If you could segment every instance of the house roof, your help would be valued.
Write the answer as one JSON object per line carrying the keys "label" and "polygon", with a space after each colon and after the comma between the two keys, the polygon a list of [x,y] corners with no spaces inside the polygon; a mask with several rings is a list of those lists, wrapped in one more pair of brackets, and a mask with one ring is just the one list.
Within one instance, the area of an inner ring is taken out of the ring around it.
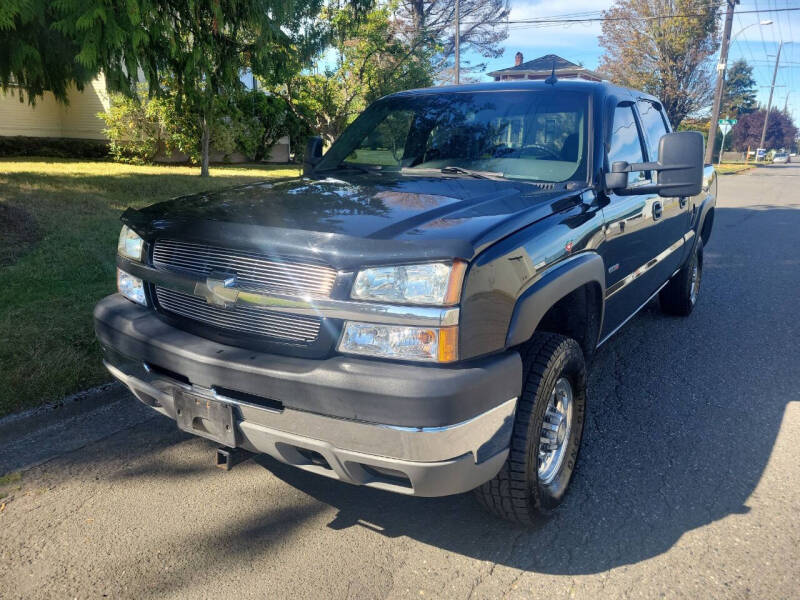
{"label": "house roof", "polygon": [[599,74],[554,54],[548,54],[518,65],[488,73],[489,76],[498,76],[505,73],[514,72],[551,72],[555,65],[556,73],[563,71],[585,72],[598,78],[602,78]]}

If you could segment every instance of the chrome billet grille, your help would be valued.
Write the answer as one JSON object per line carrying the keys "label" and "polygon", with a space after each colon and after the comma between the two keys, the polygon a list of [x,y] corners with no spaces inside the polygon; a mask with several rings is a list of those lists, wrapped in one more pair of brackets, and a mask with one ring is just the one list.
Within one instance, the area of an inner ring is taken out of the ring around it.
{"label": "chrome billet grille", "polygon": [[277,293],[328,296],[333,286],[337,272],[329,266],[310,263],[284,261],[253,252],[223,248],[182,241],[165,239],[155,241],[153,253],[153,264],[156,268],[185,271],[204,277],[215,271],[236,272],[238,287],[269,291]]}
{"label": "chrome billet grille", "polygon": [[253,335],[270,337],[280,341],[309,344],[317,339],[321,323],[320,318],[273,312],[262,308],[236,305],[226,308],[208,304],[203,298],[156,286],[155,291],[156,298],[162,310],[195,321],[225,330],[231,330]]}

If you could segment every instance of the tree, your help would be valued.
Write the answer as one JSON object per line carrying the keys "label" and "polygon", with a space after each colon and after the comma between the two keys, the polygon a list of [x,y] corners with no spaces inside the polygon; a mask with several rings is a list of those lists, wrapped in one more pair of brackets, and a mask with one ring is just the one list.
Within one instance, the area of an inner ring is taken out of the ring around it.
{"label": "tree", "polygon": [[757,108],[756,95],[756,82],[753,76],[753,68],[742,58],[733,63],[727,71],[721,110],[720,114],[736,118],[753,111]]}
{"label": "tree", "polygon": [[66,104],[69,86],[73,84],[80,90],[94,77],[95,72],[87,68],[76,59],[79,49],[75,42],[51,27],[58,16],[55,5],[47,0],[3,0],[0,4],[0,87],[5,92],[12,88],[18,93],[21,101],[26,100],[32,104],[47,91],[52,92],[57,100]]}
{"label": "tree", "polygon": [[[731,133],[733,149],[744,151],[749,147],[754,150],[759,147],[766,111],[763,107],[755,111],[741,116],[733,128]],[[774,109],[770,111],[765,141],[765,147],[771,149],[792,148],[798,135],[798,130],[788,113]]]}
{"label": "tree", "polygon": [[695,0],[618,0],[611,8],[603,12],[604,18],[600,43],[605,52],[601,58],[599,70],[616,83],[651,93],[660,99],[673,125],[677,127],[686,116],[708,106],[713,92],[714,71],[712,59],[719,45],[719,28],[718,5],[711,3],[698,4]]}
{"label": "tree", "polygon": [[313,130],[317,132],[329,143],[336,139],[346,126],[371,102],[387,94],[404,89],[429,86],[433,83],[432,51],[423,46],[417,46],[404,40],[397,32],[397,20],[392,17],[393,5],[384,5],[370,11],[361,19],[355,19],[349,9],[323,11],[323,17],[334,26],[333,60],[329,53],[317,60],[322,64],[322,73],[301,74],[291,79],[283,90],[296,112],[305,118]]}
{"label": "tree", "polygon": [[[451,0],[400,0],[396,13],[400,24],[399,32],[403,34],[409,46],[436,49],[433,59],[433,67],[436,73],[448,81],[453,79],[452,64],[455,46],[455,3]],[[463,56],[471,50],[485,58],[497,58],[503,54],[504,48],[498,45],[508,37],[505,21],[510,13],[510,0],[461,0],[459,9],[461,22],[460,45],[462,56],[462,72],[473,73],[483,71],[486,67],[485,63],[470,65],[463,62]]]}
{"label": "tree", "polygon": [[[100,0],[7,0],[0,10],[0,28],[9,33],[4,41],[12,50],[20,43],[23,47],[0,59],[0,83],[5,87],[15,83],[21,85],[31,101],[50,88],[62,101],[67,97],[64,91],[72,81],[78,85],[100,72],[104,72],[108,88],[134,98],[141,78],[148,84],[148,95],[157,97],[169,95],[174,99],[177,112],[195,115],[201,135],[202,175],[208,175],[208,155],[214,111],[221,98],[232,96],[243,88],[240,77],[246,67],[270,83],[283,81],[304,67],[307,61],[321,50],[330,38],[331,28],[316,18],[326,0],[128,0],[124,3]],[[64,43],[60,62],[45,55],[52,43],[35,39],[51,35]],[[371,0],[357,0],[349,5],[357,15]],[[165,81],[171,82],[169,90],[163,87]]]}

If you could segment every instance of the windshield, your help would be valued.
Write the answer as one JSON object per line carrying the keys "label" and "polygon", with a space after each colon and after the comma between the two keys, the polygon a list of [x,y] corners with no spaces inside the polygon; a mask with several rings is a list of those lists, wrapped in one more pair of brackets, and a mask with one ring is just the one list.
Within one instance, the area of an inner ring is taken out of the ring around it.
{"label": "windshield", "polygon": [[549,182],[586,179],[588,97],[584,94],[556,91],[498,91],[479,92],[437,92],[389,97],[373,104],[347,128],[318,165],[318,171],[347,167],[364,167],[383,170],[402,170],[405,174],[453,167],[497,174],[509,178]]}

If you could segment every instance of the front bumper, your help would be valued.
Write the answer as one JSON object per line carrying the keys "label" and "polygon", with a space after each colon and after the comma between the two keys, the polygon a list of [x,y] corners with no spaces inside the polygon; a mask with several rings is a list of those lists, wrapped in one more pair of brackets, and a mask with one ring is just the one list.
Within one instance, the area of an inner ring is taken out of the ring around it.
{"label": "front bumper", "polygon": [[110,372],[131,389],[138,399],[175,420],[175,390],[181,390],[233,406],[237,446],[263,453],[303,469],[352,483],[420,496],[441,496],[467,491],[493,478],[507,457],[521,377],[521,360],[516,352],[454,368],[430,367],[337,357],[321,361],[258,353],[223,345],[194,335],[162,322],[155,314],[116,295],[100,301],[95,311],[95,328],[104,351],[104,361]]}

